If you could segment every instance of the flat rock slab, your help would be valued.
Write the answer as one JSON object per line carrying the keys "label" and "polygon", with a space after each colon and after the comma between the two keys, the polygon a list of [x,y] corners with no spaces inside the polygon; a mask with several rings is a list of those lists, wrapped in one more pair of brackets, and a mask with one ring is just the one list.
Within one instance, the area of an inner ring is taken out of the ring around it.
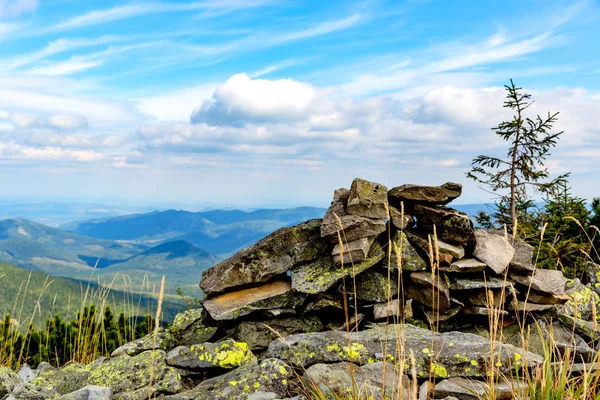
{"label": "flat rock slab", "polygon": [[291,379],[295,376],[291,367],[282,361],[275,359],[266,359],[259,363],[254,365],[247,365],[236,369],[225,374],[204,381],[194,388],[190,390],[174,395],[165,397],[165,399],[176,400],[248,400],[253,395],[259,392],[273,393],[279,398],[283,398],[287,397],[288,389]]}
{"label": "flat rock slab", "polygon": [[450,264],[450,266],[444,267],[440,267],[440,271],[446,272],[457,273],[467,273],[480,272],[484,270],[486,266],[486,264],[476,259],[472,258],[463,258],[465,259],[460,259]]}
{"label": "flat rock slab", "polygon": [[223,320],[232,320],[249,314],[256,311],[283,308],[290,308],[294,309],[303,303],[305,296],[293,291],[291,283],[287,281],[273,281],[259,286],[228,293],[209,298],[203,301],[203,305],[213,319],[218,321]]}
{"label": "flat rock slab", "polygon": [[366,237],[376,236],[386,230],[386,225],[383,220],[370,218],[347,214],[346,207],[350,192],[344,188],[335,191],[332,204],[326,212],[320,229],[321,236],[334,243],[339,243],[339,233],[343,242],[349,242]]}
{"label": "flat rock slab", "polygon": [[504,237],[492,234],[482,229],[476,229],[475,234],[476,244],[473,252],[473,256],[484,263],[497,274],[501,274],[509,265],[513,257],[515,250],[506,240]]}
{"label": "flat rock slab", "polygon": [[253,321],[244,321],[232,330],[228,331],[229,335],[233,337],[237,340],[246,342],[251,351],[267,349],[268,344],[281,336],[287,336],[292,334],[314,332],[318,332],[324,329],[322,322],[317,316],[308,316],[297,318],[283,318],[268,320],[263,322]]}
{"label": "flat rock slab", "polygon": [[[450,262],[454,259],[462,259],[465,255],[465,251],[463,246],[459,244],[455,245],[444,242],[438,238],[437,241],[430,235],[426,237],[410,232],[406,232],[407,236],[410,242],[422,251],[428,254],[430,253],[430,249],[435,253],[437,251],[441,257],[441,255],[446,255],[450,256]],[[429,237],[431,237],[431,247],[430,244]]]}
{"label": "flat rock slab", "polygon": [[387,212],[388,203],[387,186],[357,178],[352,182],[347,205],[346,210],[348,214],[377,219],[388,219],[388,210]]}
{"label": "flat rock slab", "polygon": [[69,394],[60,397],[59,400],[109,400],[113,398],[113,393],[111,389],[107,387],[95,386],[90,385]]}
{"label": "flat rock slab", "polygon": [[565,289],[567,282],[562,272],[563,271],[553,270],[539,269],[534,272],[533,276],[525,276],[513,274],[510,275],[513,280],[520,284],[541,292],[559,295],[565,293]]}
{"label": "flat rock slab", "polygon": [[[305,370],[304,379],[309,382],[313,382],[327,399],[339,396],[348,396],[346,398],[359,398],[380,399],[395,399],[410,400],[410,380],[403,374],[401,385],[398,381],[399,374],[393,364],[384,362],[376,362],[361,367],[350,363],[316,364]],[[400,398],[400,386],[402,386],[402,395]]]}
{"label": "flat rock slab", "polygon": [[473,223],[467,214],[453,209],[441,206],[437,206],[416,205],[414,208],[414,213],[417,218],[419,228],[424,230],[429,233],[433,233],[435,227],[438,239],[451,244],[457,244],[472,243],[474,239]]}
{"label": "flat rock slab", "polygon": [[[317,363],[352,362],[363,365],[371,362],[386,361],[398,364],[402,363],[397,352],[401,347],[413,350],[417,377],[426,379],[430,376],[439,378],[462,377],[486,377],[488,364],[492,353],[489,340],[474,334],[457,332],[437,333],[407,324],[397,325],[391,324],[386,326],[380,325],[374,328],[357,332],[331,331],[293,335],[287,337],[283,340],[279,339],[271,343],[266,353],[266,357],[273,357],[285,360],[299,368],[307,368]],[[526,365],[530,367],[538,365],[542,362],[542,357],[522,350],[510,344],[494,343],[495,360],[500,363],[499,371],[505,374],[512,373],[517,368]],[[396,343],[398,337],[402,337],[403,345]],[[403,361],[409,365],[408,359]]]}
{"label": "flat rock slab", "polygon": [[564,304],[568,302],[570,298],[567,294],[555,294],[539,293],[534,291],[530,291],[527,297],[527,301],[532,303],[541,304],[549,304],[553,305]]}
{"label": "flat rock slab", "polygon": [[[508,240],[515,250],[514,256],[510,262],[510,272],[529,274],[534,271],[533,259],[534,253],[534,248],[522,239],[508,235]],[[492,230],[488,232],[505,238],[505,231]]]}
{"label": "flat rock slab", "polygon": [[187,370],[197,371],[207,369],[234,369],[251,362],[255,357],[245,342],[239,342],[232,340],[227,340],[222,342],[212,343],[209,342],[190,346],[180,346],[170,351],[167,355],[167,364],[171,366]]}
{"label": "flat rock slab", "polygon": [[492,308],[477,306],[468,306],[463,308],[463,314],[468,315],[489,316],[493,314],[504,315],[508,315],[507,311],[496,308]]}
{"label": "flat rock slab", "polygon": [[450,280],[450,290],[463,290],[486,289],[500,289],[504,288],[507,289],[513,286],[511,282],[496,278],[484,279],[459,278],[455,278]]}
{"label": "flat rock slab", "polygon": [[331,252],[335,263],[340,264],[344,264],[357,263],[362,261],[366,258],[375,239],[374,237],[366,237],[351,242],[345,243],[341,247],[338,243]]}
{"label": "flat rock slab", "polygon": [[274,276],[283,274],[296,265],[312,261],[326,254],[331,249],[330,245],[321,240],[320,229],[322,220],[314,219],[300,224],[296,226],[280,229],[253,245],[239,252],[232,257],[203,272],[200,284],[201,289],[207,294],[222,292],[236,287],[268,281]]}
{"label": "flat rock slab", "polygon": [[432,277],[430,272],[414,272],[410,274],[410,277],[412,284],[405,286],[406,297],[414,299],[415,301],[433,309],[439,309],[441,313],[448,312],[451,308],[450,290],[448,285],[443,279],[438,276]]}
{"label": "flat rock slab", "polygon": [[[407,233],[399,231],[394,234],[391,242],[392,244],[390,260],[390,267],[396,268],[400,268],[404,271],[421,271],[426,269],[428,265],[427,263],[415,249],[409,240]],[[401,262],[398,264],[398,256],[400,256]]]}
{"label": "flat rock slab", "polygon": [[518,300],[513,300],[508,307],[512,310],[524,312],[543,312],[548,311],[555,310],[556,306],[551,304],[537,304],[529,302],[526,302]]}
{"label": "flat rock slab", "polygon": [[139,354],[145,351],[158,349],[167,351],[176,346],[176,340],[170,333],[162,328],[160,328],[155,337],[153,333],[147,335],[141,338],[125,344],[116,349],[111,353],[111,357],[117,357],[125,354],[131,356]]}
{"label": "flat rock slab", "polygon": [[[462,400],[478,400],[488,398],[490,391],[489,385],[485,382],[462,378],[451,378],[440,382],[436,385],[433,391],[433,399],[441,399],[450,397]],[[517,381],[501,379],[501,381],[495,384],[492,390],[495,399],[500,400],[510,400],[516,398],[520,398],[527,393],[526,390],[528,389],[526,385]]]}
{"label": "flat rock slab", "polygon": [[352,265],[340,265],[335,263],[331,257],[324,257],[312,263],[303,265],[293,269],[291,273],[292,277],[292,288],[297,291],[302,293],[313,294],[321,293],[326,291],[345,277],[353,277],[371,268],[380,262],[386,256],[378,242],[374,242],[366,259],[359,263]]}
{"label": "flat rock slab", "polygon": [[415,222],[413,217],[402,212],[403,211],[393,206],[389,206],[389,210],[391,221],[393,226],[400,230],[401,230],[413,227]]}
{"label": "flat rock slab", "polygon": [[411,203],[421,203],[435,205],[444,205],[449,203],[460,196],[462,192],[462,185],[456,183],[448,182],[440,186],[423,186],[411,184],[407,184],[392,188],[388,193],[388,197],[393,204],[399,204],[400,202]]}

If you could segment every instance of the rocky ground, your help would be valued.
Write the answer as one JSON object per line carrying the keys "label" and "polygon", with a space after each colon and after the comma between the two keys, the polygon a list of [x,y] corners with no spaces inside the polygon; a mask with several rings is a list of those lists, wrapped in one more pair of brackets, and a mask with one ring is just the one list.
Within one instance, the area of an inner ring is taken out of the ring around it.
{"label": "rocky ground", "polygon": [[[25,366],[17,373],[4,368],[0,370],[0,395],[7,399],[139,399],[152,397],[168,399],[299,399],[306,394],[306,382],[311,382],[327,395],[334,391],[346,393],[356,387],[375,398],[407,398],[415,388],[422,398],[473,399],[489,390],[485,381],[491,368],[506,376],[541,365],[546,344],[551,338],[559,350],[574,352],[579,369],[593,360],[600,331],[595,320],[600,300],[597,280],[585,286],[577,280],[566,280],[560,271],[535,269],[532,260],[534,249],[523,241],[501,233],[475,229],[467,215],[445,206],[461,195],[461,186],[450,182],[438,187],[406,185],[388,189],[381,184],[355,179],[350,189],[338,189],[323,220],[312,220],[276,232],[205,272],[199,285],[207,295],[202,307],[180,313],[169,328],[120,347],[109,358],[100,358],[88,365],[71,364],[57,370],[44,363],[34,371]],[[519,382],[507,380],[495,388],[502,398],[511,399],[523,387]],[[589,263],[590,277],[600,276],[598,266]],[[522,331],[529,331],[527,349],[522,348]]]}

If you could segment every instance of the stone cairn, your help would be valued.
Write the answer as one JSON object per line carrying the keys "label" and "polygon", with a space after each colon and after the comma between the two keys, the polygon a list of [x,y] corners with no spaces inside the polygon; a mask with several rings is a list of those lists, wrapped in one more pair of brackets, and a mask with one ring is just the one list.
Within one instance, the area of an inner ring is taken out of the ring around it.
{"label": "stone cairn", "polygon": [[[543,360],[543,344],[551,336],[559,349],[572,351],[580,363],[589,362],[596,351],[589,345],[600,338],[600,330],[594,320],[596,304],[600,306],[600,273],[597,265],[589,265],[595,285],[584,286],[577,280],[567,281],[560,271],[535,269],[532,260],[534,249],[525,242],[500,232],[475,229],[467,214],[445,206],[463,192],[460,184],[446,183],[440,186],[403,185],[389,190],[383,185],[356,178],[349,189],[336,189],[332,203],[322,220],[312,220],[279,230],[204,272],[200,285],[206,296],[200,307],[180,313],[168,328],[120,347],[108,358],[101,358],[88,365],[73,364],[58,370],[47,366],[15,373],[0,370],[0,395],[10,399],[58,398],[65,399],[144,399],[152,395],[169,399],[302,399],[305,392],[300,380],[311,381],[326,394],[333,390],[346,393],[356,385],[376,398],[409,398],[413,387],[419,387],[419,398],[473,399],[473,393],[485,394],[488,388],[486,381],[492,355],[498,372],[508,377],[517,369],[537,367]],[[517,319],[537,323],[530,331],[531,346],[523,351],[519,325],[512,323]],[[495,386],[501,398],[508,399],[523,389],[518,382],[504,382]],[[489,340],[490,319],[502,333],[497,341]]]}

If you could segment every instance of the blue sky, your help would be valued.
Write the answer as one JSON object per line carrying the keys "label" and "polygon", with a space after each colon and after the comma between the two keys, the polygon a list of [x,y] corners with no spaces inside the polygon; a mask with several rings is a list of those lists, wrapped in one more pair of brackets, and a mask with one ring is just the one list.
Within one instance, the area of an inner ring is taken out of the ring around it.
{"label": "blue sky", "polygon": [[536,101],[531,112],[561,111],[557,129],[566,131],[546,164],[552,173],[572,172],[571,183],[574,193],[587,198],[599,195],[600,79],[600,5],[595,1],[347,1],[343,2],[246,0],[135,2],[54,0],[0,0],[0,178],[3,197],[199,205],[327,205],[335,188],[348,185],[356,175],[391,186],[407,183],[438,184],[452,180],[466,185],[461,203],[488,201],[490,196],[464,177],[472,159],[479,154],[502,155],[506,147],[489,130],[510,115],[502,108],[503,86],[511,78],[531,92]]}

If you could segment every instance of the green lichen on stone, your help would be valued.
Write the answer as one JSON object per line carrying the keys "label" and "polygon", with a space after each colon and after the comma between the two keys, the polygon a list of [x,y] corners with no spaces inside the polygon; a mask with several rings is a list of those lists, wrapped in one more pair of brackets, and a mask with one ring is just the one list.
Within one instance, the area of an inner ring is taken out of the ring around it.
{"label": "green lichen on stone", "polygon": [[448,373],[445,367],[441,365],[434,363],[432,363],[430,373],[435,376],[439,378],[446,378],[448,377]]}

